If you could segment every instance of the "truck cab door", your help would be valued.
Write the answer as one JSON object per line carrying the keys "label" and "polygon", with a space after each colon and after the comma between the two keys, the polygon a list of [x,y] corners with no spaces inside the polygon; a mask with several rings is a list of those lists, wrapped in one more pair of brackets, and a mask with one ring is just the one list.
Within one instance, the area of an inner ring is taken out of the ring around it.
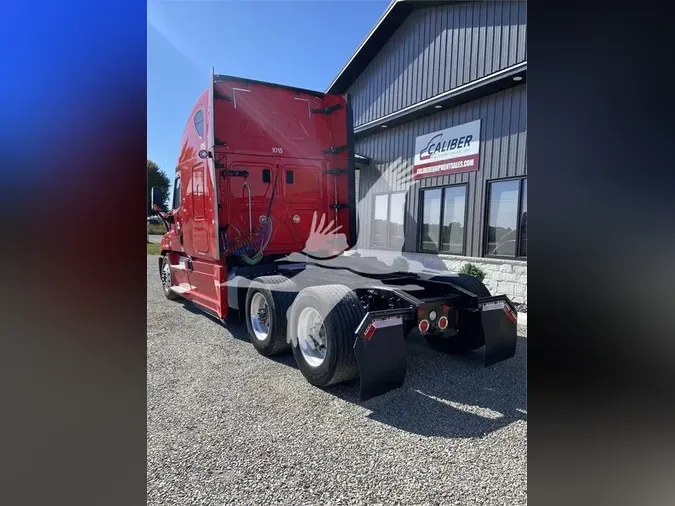
{"label": "truck cab door", "polygon": [[171,215],[173,222],[167,236],[169,243],[169,249],[172,253],[169,254],[173,281],[173,286],[183,293],[189,290],[189,283],[188,272],[186,264],[187,257],[184,256],[183,239],[183,219],[184,215],[183,204],[183,193],[180,170],[177,170],[174,182],[172,206]]}
{"label": "truck cab door", "polygon": [[190,166],[186,167],[186,171],[189,176],[188,190],[186,195],[188,214],[185,225],[184,246],[186,252],[193,257],[204,257],[209,255],[209,233],[210,229],[206,211],[207,205],[207,195],[205,186],[207,178],[206,170],[206,164],[203,160],[199,159]]}

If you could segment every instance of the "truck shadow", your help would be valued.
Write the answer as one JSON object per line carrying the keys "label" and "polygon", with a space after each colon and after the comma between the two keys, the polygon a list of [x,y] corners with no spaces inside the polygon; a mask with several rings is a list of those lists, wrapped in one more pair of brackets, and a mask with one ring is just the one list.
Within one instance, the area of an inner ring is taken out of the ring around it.
{"label": "truck shadow", "polygon": [[[433,351],[419,336],[411,336],[407,343],[407,359],[408,365],[405,383],[402,387],[375,398],[363,402],[359,401],[359,380],[323,389],[328,393],[348,402],[359,405],[371,412],[366,417],[386,425],[418,435],[451,438],[480,438],[520,420],[527,420],[527,339],[519,336],[515,356],[511,359],[486,368],[482,348],[465,356],[453,356]],[[272,357],[276,362],[298,369],[291,353]]]}
{"label": "truck shadow", "polygon": [[247,342],[250,342],[248,336],[246,323],[242,321],[239,321],[237,317],[232,318],[232,322],[226,323],[214,315],[201,309],[194,303],[188,300],[182,298],[175,301],[182,305],[184,310],[201,317],[206,317],[223,328],[232,335],[235,339]]}
{"label": "truck shadow", "polygon": [[[422,337],[411,335],[407,341],[407,371],[405,383],[402,387],[375,398],[363,402],[359,401],[359,381],[357,380],[323,389],[328,393],[340,399],[360,406],[370,411],[367,417],[386,425],[418,435],[451,438],[480,438],[520,420],[527,420],[527,338],[518,337],[516,353],[513,358],[486,368],[483,363],[483,348],[464,356],[448,355],[431,350]],[[246,323],[236,321],[228,324],[210,315],[205,315],[225,328],[235,339],[248,342]],[[268,358],[280,364],[298,369],[292,353],[288,352]],[[187,301],[183,304],[186,310],[202,315],[206,314]]]}
{"label": "truck shadow", "polygon": [[[482,349],[465,356],[452,356],[433,351],[420,337],[409,338],[407,349],[408,370],[403,387],[359,404],[372,412],[367,417],[387,425],[419,435],[452,438],[470,438],[481,437],[521,420],[527,420],[527,339],[519,336],[515,357],[489,367],[484,367],[484,353]],[[352,402],[358,403],[358,381],[350,388],[346,385],[336,386],[333,394]]]}

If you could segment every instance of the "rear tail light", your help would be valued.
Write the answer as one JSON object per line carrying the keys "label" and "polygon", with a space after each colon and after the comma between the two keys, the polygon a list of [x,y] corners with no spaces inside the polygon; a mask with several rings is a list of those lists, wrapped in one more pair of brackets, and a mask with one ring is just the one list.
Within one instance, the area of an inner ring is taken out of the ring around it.
{"label": "rear tail light", "polygon": [[439,319],[437,325],[442,330],[446,329],[448,325],[448,321],[447,317],[443,316],[440,318]]}
{"label": "rear tail light", "polygon": [[428,331],[429,327],[429,321],[425,319],[424,319],[420,321],[418,325],[418,330],[419,328],[420,332],[425,333]]}

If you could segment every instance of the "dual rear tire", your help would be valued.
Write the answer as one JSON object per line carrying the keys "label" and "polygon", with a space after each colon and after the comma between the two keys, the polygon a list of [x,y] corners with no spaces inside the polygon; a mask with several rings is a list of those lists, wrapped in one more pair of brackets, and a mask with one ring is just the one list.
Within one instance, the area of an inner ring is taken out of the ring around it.
{"label": "dual rear tire", "polygon": [[306,379],[313,385],[324,387],[352,380],[358,377],[358,369],[353,349],[355,337],[354,332],[365,315],[365,311],[355,293],[343,285],[326,285],[306,288],[296,298],[291,311],[289,334],[292,341],[292,350],[299,368]]}
{"label": "dual rear tire", "polygon": [[246,299],[246,310],[249,338],[258,352],[267,357],[291,349],[299,369],[308,382],[316,386],[324,387],[355,379],[359,374],[353,350],[354,331],[365,315],[365,311],[353,291],[342,285],[329,285],[310,287],[300,290],[293,281],[283,276],[265,276],[254,280],[249,288]]}
{"label": "dual rear tire", "polygon": [[287,331],[288,311],[291,306],[296,295],[296,288],[292,280],[280,275],[257,277],[248,288],[245,305],[245,315],[249,338],[255,349],[263,356],[271,356],[287,350],[291,347],[287,340]]}

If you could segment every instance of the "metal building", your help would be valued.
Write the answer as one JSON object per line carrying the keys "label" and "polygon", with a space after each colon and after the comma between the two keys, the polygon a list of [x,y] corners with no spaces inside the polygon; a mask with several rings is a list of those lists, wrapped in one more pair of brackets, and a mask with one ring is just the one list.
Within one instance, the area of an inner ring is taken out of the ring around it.
{"label": "metal building", "polygon": [[527,303],[527,223],[526,80],[527,57],[525,1],[496,1],[470,2],[394,0],[326,91],[351,94],[356,141],[359,208],[359,250],[372,250],[382,257],[400,255],[426,262],[430,258],[440,258],[449,269],[456,270],[469,261],[486,272],[485,284],[494,292],[505,293],[520,303]]}

